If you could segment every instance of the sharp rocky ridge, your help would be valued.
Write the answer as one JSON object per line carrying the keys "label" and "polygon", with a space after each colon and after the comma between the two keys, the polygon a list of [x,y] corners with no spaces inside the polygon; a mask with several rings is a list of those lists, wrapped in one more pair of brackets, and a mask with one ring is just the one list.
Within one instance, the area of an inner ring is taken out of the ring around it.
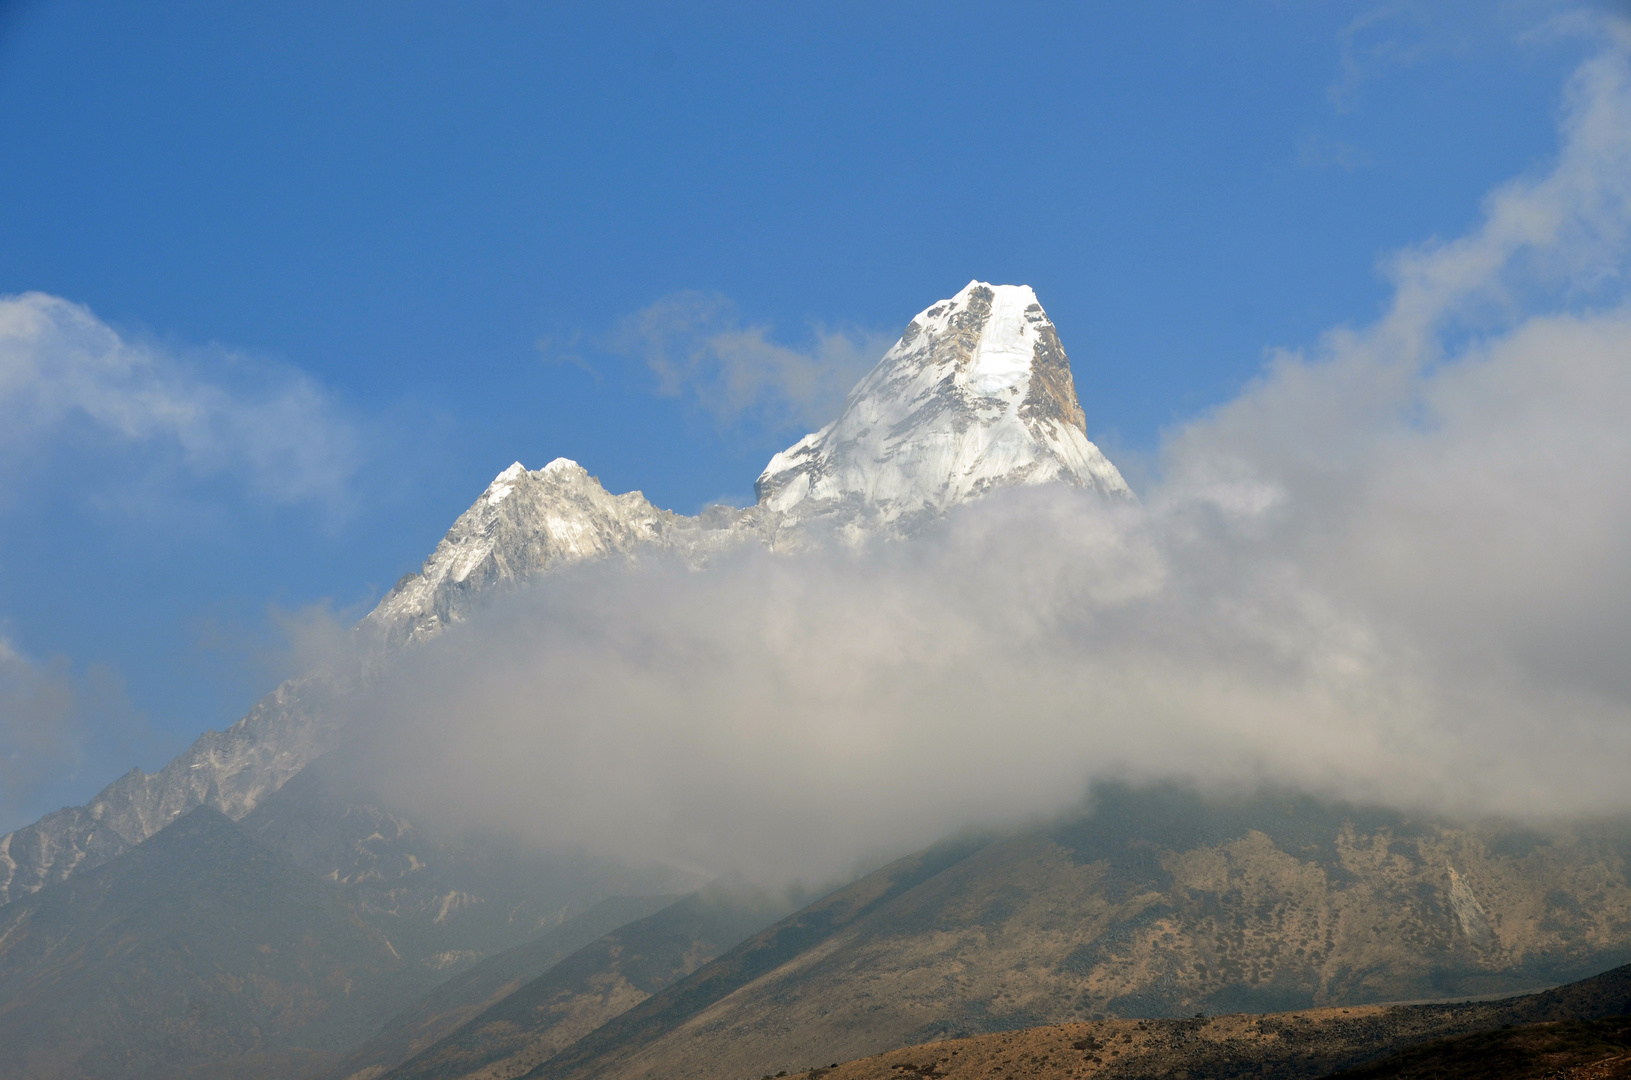
{"label": "sharp rocky ridge", "polygon": [[[1115,466],[1089,441],[1069,363],[1056,331],[1029,286],[974,283],[920,313],[870,373],[851,391],[837,420],[774,456],[756,483],[757,505],[744,508],[714,506],[693,517],[656,508],[639,491],[613,496],[579,464],[561,457],[531,472],[518,462],[503,471],[453,525],[418,572],[403,578],[358,627],[358,637],[376,652],[411,647],[459,621],[485,597],[577,561],[667,550],[699,566],[724,549],[754,541],[776,550],[795,550],[824,537],[906,536],[954,507],[1001,487],[1060,483],[1127,500],[1133,495]],[[371,665],[365,661],[350,671],[314,673],[286,682],[225,731],[207,733],[157,774],[132,769],[84,806],[62,809],[0,839],[0,905],[115,857],[201,804],[238,819],[331,746],[328,701],[366,683]]]}

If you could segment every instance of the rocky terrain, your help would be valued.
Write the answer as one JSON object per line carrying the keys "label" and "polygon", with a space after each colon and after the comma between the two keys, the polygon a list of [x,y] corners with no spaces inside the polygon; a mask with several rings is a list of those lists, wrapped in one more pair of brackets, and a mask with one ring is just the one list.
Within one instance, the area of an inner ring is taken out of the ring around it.
{"label": "rocky terrain", "polygon": [[[1258,1012],[1515,992],[1577,978],[1631,958],[1631,836],[1622,822],[1543,835],[1507,825],[1445,822],[1285,795],[1208,801],[1178,788],[1131,789],[1101,788],[1090,811],[1054,825],[1005,837],[971,837],[923,852],[874,873],[772,926],[525,1073],[551,1078],[759,1076],[932,1040],[1069,1022]],[[453,1078],[489,1075],[450,1060],[445,1066],[411,1075]]]}

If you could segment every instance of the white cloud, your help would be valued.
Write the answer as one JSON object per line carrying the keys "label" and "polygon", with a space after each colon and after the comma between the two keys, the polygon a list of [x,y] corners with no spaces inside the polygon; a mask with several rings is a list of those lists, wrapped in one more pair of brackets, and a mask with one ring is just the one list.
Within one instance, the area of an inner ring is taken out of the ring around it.
{"label": "white cloud", "polygon": [[1587,62],[1575,73],[1567,89],[1562,151],[1555,166],[1543,176],[1516,180],[1499,188],[1486,200],[1484,221],[1475,232],[1450,242],[1428,244],[1398,255],[1390,269],[1397,286],[1392,311],[1377,332],[1386,341],[1409,352],[1433,344],[1428,334],[1447,320],[1498,308],[1511,319],[1533,309],[1536,289],[1563,290],[1567,300],[1622,298],[1627,286],[1627,244],[1631,221],[1631,76],[1624,51],[1613,51]]}
{"label": "white cloud", "polygon": [[802,351],[774,342],[769,326],[744,324],[728,299],[716,295],[690,291],[668,295],[626,320],[616,339],[619,347],[642,358],[658,379],[658,392],[670,396],[688,394],[723,424],[751,416],[775,428],[798,427],[810,431],[833,418],[849,389],[875,364],[897,336],[852,329],[815,328],[811,348]]}
{"label": "white cloud", "polygon": [[354,426],[323,388],[302,373],[215,351],[188,358],[157,346],[132,342],[96,318],[88,308],[57,297],[33,292],[0,298],[0,455],[14,470],[31,459],[42,458],[66,441],[88,438],[122,455],[145,454],[148,473],[177,471],[189,477],[238,476],[256,496],[281,504],[312,502],[338,509],[359,458],[360,439]]}
{"label": "white cloud", "polygon": [[1562,148],[1552,171],[1501,187],[1467,237],[1415,247],[1394,260],[1395,302],[1373,327],[1332,331],[1310,357],[1286,352],[1236,400],[1172,433],[1160,477],[1139,506],[1109,505],[1073,491],[1006,491],[953,515],[942,531],[912,542],[786,559],[748,550],[699,574],[668,565],[582,567],[508,599],[418,653],[362,706],[361,765],[432,817],[522,831],[552,846],[777,875],[835,873],[864,853],[922,844],[960,826],[1007,823],[1070,806],[1094,777],[1181,777],[1217,787],[1273,783],[1410,807],[1527,816],[1631,811],[1631,678],[1623,656],[1631,625],[1631,311],[1623,270],[1631,260],[1631,65],[1619,50],[1584,64],[1571,84]]}

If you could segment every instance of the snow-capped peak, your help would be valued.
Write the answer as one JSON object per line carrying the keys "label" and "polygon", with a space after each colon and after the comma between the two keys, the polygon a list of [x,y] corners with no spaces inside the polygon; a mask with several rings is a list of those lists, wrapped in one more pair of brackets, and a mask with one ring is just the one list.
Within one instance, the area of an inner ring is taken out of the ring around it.
{"label": "snow-capped peak", "polygon": [[831,513],[880,524],[943,510],[999,486],[1061,482],[1127,498],[1131,493],[1118,471],[1086,437],[1084,416],[1077,399],[1069,363],[1052,324],[1029,286],[971,282],[951,299],[930,306],[913,319],[899,341],[851,393],[838,420],[773,457],[756,484],[761,507],[796,519]]}
{"label": "snow-capped peak", "polygon": [[514,488],[516,481],[526,473],[526,468],[517,461],[500,473],[489,486],[485,493],[486,500],[490,504],[497,504],[510,494]]}
{"label": "snow-capped peak", "polygon": [[1028,309],[1042,310],[1030,286],[989,286],[972,281],[935,316],[927,309],[918,317],[926,332],[943,331],[958,311],[967,309],[971,291],[982,288],[991,292],[990,313],[970,361],[967,382],[970,389],[989,397],[1004,393],[1015,394],[1028,384],[1033,359],[1034,341],[1025,314]]}

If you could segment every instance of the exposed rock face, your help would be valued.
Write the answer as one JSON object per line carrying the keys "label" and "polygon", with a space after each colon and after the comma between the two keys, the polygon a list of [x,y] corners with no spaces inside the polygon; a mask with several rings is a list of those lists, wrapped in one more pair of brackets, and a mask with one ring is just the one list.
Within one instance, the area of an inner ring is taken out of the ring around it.
{"label": "exposed rock face", "polygon": [[[1178,789],[1101,787],[1092,814],[984,844],[942,845],[875,872],[767,929],[527,1074],[530,1080],[623,1080],[753,1076],[851,1059],[932,1040],[1099,1018],[1180,1017],[1510,993],[1589,975],[1631,958],[1631,826],[1622,820],[1542,834],[1498,823],[1466,824],[1277,795],[1210,801]],[[447,1070],[436,1080],[471,1080],[478,1074]]]}
{"label": "exposed rock face", "polygon": [[208,733],[156,775],[131,770],[82,807],[61,810],[0,839],[0,904],[113,858],[197,806],[210,805],[236,821],[332,745],[325,702],[363,685],[379,652],[424,642],[463,617],[483,598],[580,560],[671,551],[697,566],[732,545],[751,541],[790,551],[820,536],[904,535],[940,513],[999,486],[1061,482],[1124,498],[1131,495],[1116,468],[1087,439],[1069,365],[1056,332],[1029,287],[974,284],[920,314],[872,372],[852,391],[841,418],[774,457],[757,483],[760,503],[747,509],[713,506],[692,518],[655,507],[638,491],[613,496],[578,463],[561,457],[532,472],[517,463],[504,470],[449,530],[419,572],[400,581],[358,628],[360,660],[357,666],[287,681],[224,733]]}
{"label": "exposed rock face", "polygon": [[838,420],[773,457],[755,485],[761,507],[792,522],[828,515],[871,528],[935,515],[995,487],[1056,482],[1091,488],[1116,497],[1132,496],[1119,472],[1087,437],[1068,361],[1055,329],[1029,287],[971,283],[953,298],[926,309],[913,320],[899,341],[851,393]]}

